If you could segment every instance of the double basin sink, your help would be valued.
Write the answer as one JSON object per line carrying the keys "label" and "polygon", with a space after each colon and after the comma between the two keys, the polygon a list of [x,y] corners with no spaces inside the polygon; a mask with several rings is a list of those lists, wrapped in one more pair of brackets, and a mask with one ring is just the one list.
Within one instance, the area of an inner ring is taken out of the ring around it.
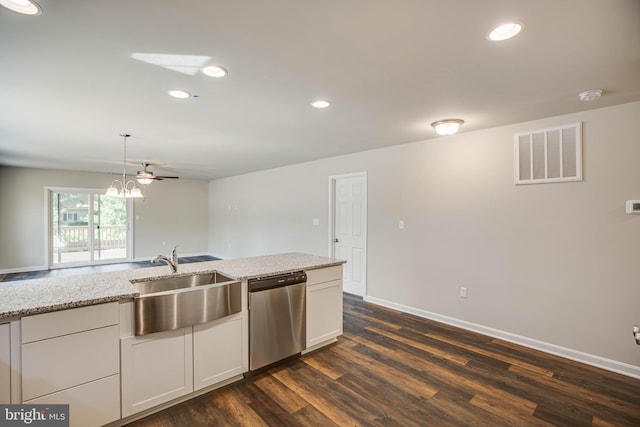
{"label": "double basin sink", "polygon": [[167,277],[132,280],[131,284],[138,289],[140,295],[134,299],[135,313],[135,335],[143,335],[163,331],[178,329],[184,327],[208,322],[237,313],[241,311],[241,282],[218,272],[214,271],[192,274],[179,274]]}

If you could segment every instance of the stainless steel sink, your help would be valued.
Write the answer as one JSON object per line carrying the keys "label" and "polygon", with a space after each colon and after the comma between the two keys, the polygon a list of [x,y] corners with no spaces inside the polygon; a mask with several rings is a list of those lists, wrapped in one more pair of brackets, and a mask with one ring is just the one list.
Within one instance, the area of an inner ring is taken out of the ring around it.
{"label": "stainless steel sink", "polygon": [[205,273],[187,274],[170,276],[170,277],[133,280],[132,284],[137,288],[141,295],[170,291],[211,284],[234,281],[235,280],[218,272],[207,272]]}
{"label": "stainless steel sink", "polygon": [[140,295],[134,299],[135,313],[135,335],[142,335],[163,331],[172,330],[207,322],[237,313],[241,311],[241,282],[215,271],[203,273],[175,275],[170,277],[160,278],[139,279],[130,282],[139,290]]}

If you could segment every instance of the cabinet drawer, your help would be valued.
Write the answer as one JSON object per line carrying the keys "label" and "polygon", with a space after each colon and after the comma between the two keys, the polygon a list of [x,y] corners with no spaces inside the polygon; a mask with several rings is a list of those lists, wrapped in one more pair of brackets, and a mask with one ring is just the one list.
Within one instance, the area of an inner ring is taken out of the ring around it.
{"label": "cabinet drawer", "polygon": [[103,327],[118,324],[119,318],[119,313],[118,302],[76,308],[24,317],[21,319],[22,329],[22,343],[25,344],[31,342]]}
{"label": "cabinet drawer", "polygon": [[342,265],[338,265],[340,266],[335,266],[326,268],[311,270],[306,271],[307,277],[307,282],[308,286],[309,286],[334,280],[342,280]]}
{"label": "cabinet drawer", "polygon": [[22,345],[22,391],[23,401],[31,399],[115,374],[119,373],[119,327],[116,325],[108,327],[30,343]]}
{"label": "cabinet drawer", "polygon": [[120,402],[119,375],[114,375],[91,382],[31,400],[24,403],[35,404],[69,404],[70,427],[82,427],[101,426],[116,420],[120,418]]}

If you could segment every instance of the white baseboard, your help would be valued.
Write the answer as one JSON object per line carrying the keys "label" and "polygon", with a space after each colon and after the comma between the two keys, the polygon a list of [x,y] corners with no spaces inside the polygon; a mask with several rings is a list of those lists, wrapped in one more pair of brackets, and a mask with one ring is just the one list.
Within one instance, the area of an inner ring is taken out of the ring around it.
{"label": "white baseboard", "polygon": [[489,336],[551,354],[635,378],[640,379],[640,367],[576,350],[515,334],[466,321],[446,316],[382,299],[368,296],[364,296],[364,300],[371,303],[390,308],[467,330]]}
{"label": "white baseboard", "polygon": [[24,267],[18,268],[0,269],[0,274],[6,274],[17,273],[28,272],[37,271],[48,270],[47,266],[43,265],[42,266]]}

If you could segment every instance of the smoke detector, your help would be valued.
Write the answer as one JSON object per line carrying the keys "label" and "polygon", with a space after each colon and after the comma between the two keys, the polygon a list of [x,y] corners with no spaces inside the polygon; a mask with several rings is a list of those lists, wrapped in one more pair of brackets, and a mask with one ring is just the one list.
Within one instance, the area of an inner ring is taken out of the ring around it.
{"label": "smoke detector", "polygon": [[589,90],[582,92],[578,95],[579,100],[584,102],[588,102],[593,101],[599,99],[602,95],[603,91],[600,89],[597,89],[593,90]]}

